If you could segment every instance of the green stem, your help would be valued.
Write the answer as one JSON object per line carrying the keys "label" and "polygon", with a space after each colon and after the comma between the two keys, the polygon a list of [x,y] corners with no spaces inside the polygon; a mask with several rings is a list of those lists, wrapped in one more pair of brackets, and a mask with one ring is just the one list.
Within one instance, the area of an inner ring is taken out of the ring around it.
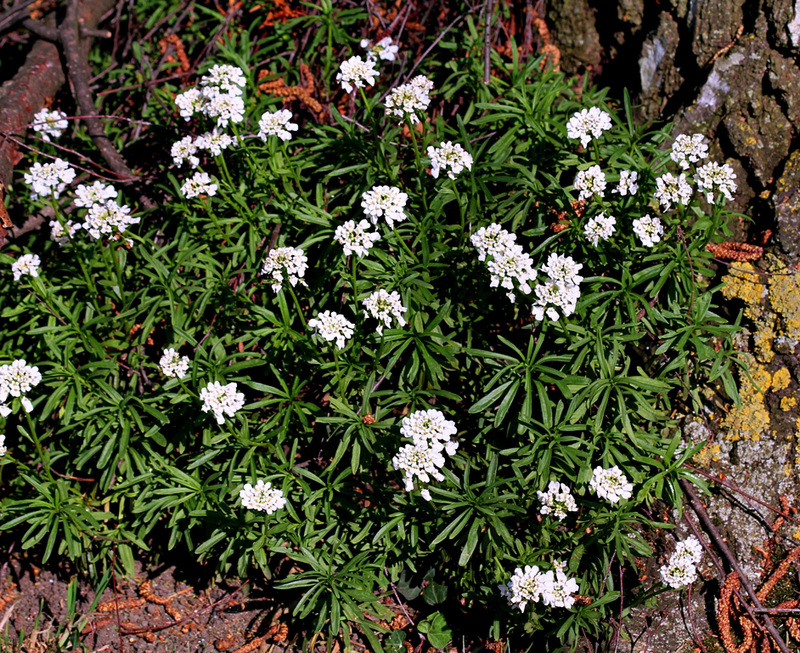
{"label": "green stem", "polygon": [[455,182],[456,181],[450,178],[450,183],[459,209],[461,230],[459,236],[459,248],[463,248],[464,244],[464,236],[466,231],[465,214]]}
{"label": "green stem", "polygon": [[334,360],[337,378],[338,384],[339,394],[342,399],[345,397],[344,392],[344,387],[339,360],[338,347],[335,343],[333,346]]}
{"label": "green stem", "polygon": [[409,120],[408,126],[413,144],[416,166],[416,172],[415,176],[417,183],[417,188],[423,202],[424,211],[427,215],[428,210],[427,193],[426,194],[422,178],[422,174],[423,168],[421,160],[420,149],[413,124]]}
{"label": "green stem", "polygon": [[216,158],[216,160],[218,167],[222,172],[225,180],[232,192],[236,191],[232,178],[229,172],[225,158],[224,153],[220,153]]}
{"label": "green stem", "polygon": [[29,428],[29,432],[42,463],[44,470],[51,481],[55,481],[50,469],[49,459],[49,455],[46,454],[36,433],[32,418],[29,413],[25,411],[26,418]]}
{"label": "green stem", "polygon": [[307,324],[301,309],[298,297],[297,296],[291,283],[288,287],[291,295],[298,315],[304,331],[307,329]]}
{"label": "green stem", "polygon": [[351,269],[351,276],[352,280],[353,290],[354,310],[357,317],[359,313],[358,310],[358,300],[357,277],[357,273],[356,269],[357,261],[357,255],[353,254],[351,257],[352,268]]}

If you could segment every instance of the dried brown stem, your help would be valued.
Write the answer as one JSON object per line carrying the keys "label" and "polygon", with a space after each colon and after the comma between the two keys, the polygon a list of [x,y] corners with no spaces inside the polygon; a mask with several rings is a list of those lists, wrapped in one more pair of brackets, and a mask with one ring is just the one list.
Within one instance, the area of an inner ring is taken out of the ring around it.
{"label": "dried brown stem", "polygon": [[[717,529],[697,496],[691,483],[685,479],[681,479],[680,483],[689,500],[691,506],[723,556],[739,576],[740,582],[756,609],[764,609],[752,585],[743,572],[740,566]],[[782,653],[790,653],[783,640],[768,615],[762,612],[761,617],[767,630]]]}

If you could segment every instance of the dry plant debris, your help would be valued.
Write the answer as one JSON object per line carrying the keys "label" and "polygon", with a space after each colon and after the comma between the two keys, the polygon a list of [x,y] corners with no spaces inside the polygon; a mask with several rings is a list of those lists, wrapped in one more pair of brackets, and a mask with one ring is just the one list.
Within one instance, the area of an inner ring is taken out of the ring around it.
{"label": "dry plant debris", "polygon": [[307,65],[301,62],[299,66],[302,85],[288,86],[282,78],[261,82],[270,73],[264,69],[258,73],[258,89],[263,92],[281,97],[284,104],[298,100],[308,107],[320,121],[323,113],[323,107],[313,96],[316,90],[316,85],[314,77]]}

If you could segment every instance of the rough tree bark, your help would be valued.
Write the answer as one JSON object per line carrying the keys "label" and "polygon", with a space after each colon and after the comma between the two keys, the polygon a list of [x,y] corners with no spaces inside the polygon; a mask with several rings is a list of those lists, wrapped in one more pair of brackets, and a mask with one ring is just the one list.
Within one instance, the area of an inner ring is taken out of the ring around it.
{"label": "rough tree bark", "polygon": [[734,167],[741,185],[735,208],[755,217],[758,229],[774,229],[776,241],[792,264],[800,262],[800,50],[800,0],[579,0],[547,0],[545,14],[555,44],[562,52],[562,68],[569,73],[588,70],[599,83],[609,86],[617,96],[625,87],[640,104],[641,118],[675,122],[674,134],[701,132],[712,141],[712,155],[719,161],[725,160]]}

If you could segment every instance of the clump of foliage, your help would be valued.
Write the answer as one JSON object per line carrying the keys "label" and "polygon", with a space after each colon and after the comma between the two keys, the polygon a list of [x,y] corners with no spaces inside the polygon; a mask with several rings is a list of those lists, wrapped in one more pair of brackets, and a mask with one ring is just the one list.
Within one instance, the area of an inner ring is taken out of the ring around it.
{"label": "clump of foliage", "polygon": [[[691,186],[666,132],[635,125],[629,103],[609,107],[604,92],[567,78],[541,61],[493,56],[491,80],[483,83],[482,36],[469,18],[415,68],[368,55],[346,32],[360,30],[366,15],[322,4],[317,14],[295,17],[252,41],[247,32],[228,40],[212,64],[238,67],[245,77],[221,80],[211,65],[183,88],[164,83],[148,116],[173,135],[163,148],[184,139],[163,179],[159,208],[125,212],[123,199],[75,205],[74,181],[31,203],[31,210],[50,202],[59,243],[40,233],[3,251],[0,261],[8,271],[25,253],[35,254],[1,298],[0,364],[22,359],[42,373],[40,382],[8,403],[0,526],[47,559],[63,556],[101,576],[114,551],[129,572],[136,552],[176,550],[201,559],[222,575],[259,573],[286,591],[295,615],[333,636],[356,624],[378,649],[382,627],[363,615],[388,616],[378,597],[394,588],[410,601],[420,595],[432,609],[422,625],[433,645],[444,646],[463,615],[495,637],[536,631],[573,644],[582,633],[598,634],[619,608],[620,588],[610,566],[654,553],[640,531],[655,526],[647,510],[655,501],[679,502],[681,477],[700,482],[681,466],[694,450],[681,451],[670,415],[677,406],[700,406],[699,385],[719,378],[731,394],[731,326],[715,312],[705,243],[720,239],[726,218],[723,193]],[[275,74],[308,88],[297,66],[280,54],[303,26],[317,30],[299,57],[315,75],[330,121],[295,101],[283,115],[279,98],[256,88]],[[418,107],[400,117],[385,110],[390,90],[419,76],[432,81]],[[568,132],[567,123],[585,108],[603,125],[586,140]],[[395,203],[382,215],[364,213],[370,191]],[[384,313],[378,320],[364,301],[381,289]],[[409,457],[428,461],[427,473],[409,472]],[[528,575],[527,600],[508,579]],[[371,65],[377,76],[341,89]],[[531,586],[548,578],[550,587],[531,599]],[[566,595],[554,596],[552,584],[563,576]],[[479,239],[488,227],[497,238],[491,247]],[[275,53],[262,65],[253,64],[255,53]],[[690,174],[704,162],[686,160]]]}

